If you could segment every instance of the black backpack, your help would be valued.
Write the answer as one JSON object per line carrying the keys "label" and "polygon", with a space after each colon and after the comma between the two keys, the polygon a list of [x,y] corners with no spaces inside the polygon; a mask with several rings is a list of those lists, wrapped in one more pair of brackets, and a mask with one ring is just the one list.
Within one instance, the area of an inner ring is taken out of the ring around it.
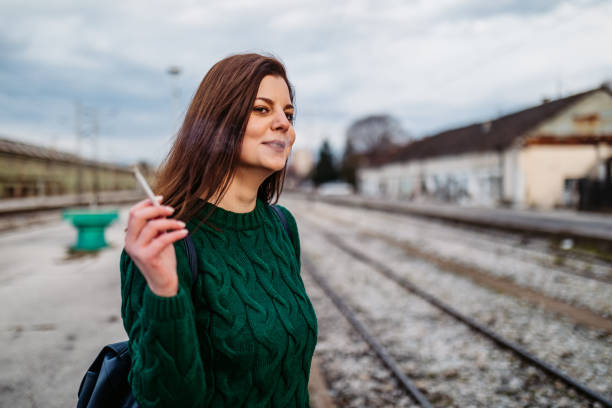
{"label": "black backpack", "polygon": [[[127,341],[117,343],[106,345],[100,352],[87,371],[81,382],[78,392],[77,408],[139,408],[138,402],[134,399],[128,379],[131,362]],[[185,245],[192,276],[192,287],[198,278],[197,253],[190,234],[182,240]],[[279,217],[288,236],[293,241],[285,216],[276,205],[269,206]]]}

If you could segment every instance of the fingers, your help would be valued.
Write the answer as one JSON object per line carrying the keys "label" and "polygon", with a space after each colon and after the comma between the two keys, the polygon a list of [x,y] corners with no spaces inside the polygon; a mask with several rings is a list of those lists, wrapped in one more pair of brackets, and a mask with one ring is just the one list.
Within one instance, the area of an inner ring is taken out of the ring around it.
{"label": "fingers", "polygon": [[[145,199],[141,201],[140,201],[130,208],[130,212],[129,213],[131,218],[131,215],[139,210],[148,206],[153,206],[153,202],[149,199]],[[156,198],[158,202],[161,202],[163,196],[159,195]],[[129,224],[129,219],[128,221],[128,225],[125,229],[124,232],[128,232]],[[130,239],[134,239],[138,235],[136,234],[135,236],[129,237]],[[126,242],[128,238],[128,236],[126,234]],[[133,235],[135,234],[130,234]]]}
{"label": "fingers", "polygon": [[185,228],[185,223],[179,220],[161,218],[163,219],[155,219],[147,222],[137,239],[139,244],[143,246],[147,245],[155,238],[160,235],[171,231],[168,230],[177,230]]}
{"label": "fingers", "polygon": [[188,234],[188,230],[182,228],[181,230],[170,232],[165,233],[152,240],[149,246],[149,250],[153,253],[159,253],[164,250],[167,246],[172,244],[177,241],[184,238]]}
{"label": "fingers", "polygon": [[[151,206],[153,205],[152,201],[148,198],[147,198],[135,204],[130,210],[137,210],[143,208],[147,206]],[[159,204],[164,196],[159,195],[155,196]]]}
{"label": "fingers", "polygon": [[173,208],[166,206],[153,206],[148,199],[149,205],[139,207],[135,206],[130,211],[126,236],[126,242],[133,242],[137,240],[142,230],[149,221],[156,218],[164,218],[169,216],[174,212]]}

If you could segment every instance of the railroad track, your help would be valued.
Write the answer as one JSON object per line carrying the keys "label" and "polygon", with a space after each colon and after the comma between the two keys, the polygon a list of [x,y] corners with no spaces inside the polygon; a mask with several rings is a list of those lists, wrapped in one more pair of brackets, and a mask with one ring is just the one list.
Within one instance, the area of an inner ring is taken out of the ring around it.
{"label": "railroad track", "polygon": [[532,234],[536,236],[555,237],[569,237],[580,241],[595,242],[611,250],[612,238],[608,226],[609,219],[605,217],[588,217],[577,220],[572,217],[568,217],[537,215],[534,218],[533,213],[508,212],[492,208],[486,208],[462,209],[461,207],[445,206],[436,209],[436,205],[411,205],[405,206],[400,202],[392,200],[372,200],[365,197],[328,197],[315,195],[304,196],[310,201],[324,202],[332,205],[357,208],[412,216],[427,219],[435,219],[451,223],[482,227],[488,230],[496,229],[502,231],[508,231]]}
{"label": "railroad track", "polygon": [[[380,212],[364,211],[323,204],[307,211],[309,215],[314,214],[326,223],[350,228],[353,232],[365,237],[373,237],[384,241],[389,245],[399,248],[409,255],[437,265],[440,269],[467,277],[482,286],[518,297],[557,313],[566,315],[579,324],[612,332],[612,304],[608,301],[612,296],[612,286],[598,284],[600,280],[568,273],[552,262],[541,263],[522,252],[512,243],[497,244],[495,240],[469,231],[464,232],[433,222],[427,223],[415,221],[409,217],[385,214]],[[612,271],[596,266],[594,272],[612,276]]]}
{"label": "railroad track", "polygon": [[[500,347],[509,350],[522,360],[544,372],[554,380],[562,382],[591,401],[597,402],[605,407],[612,407],[611,401],[562,372],[558,369],[536,357],[517,344],[510,341],[469,317],[461,313],[431,294],[423,290],[405,278],[400,276],[384,264],[359,252],[348,246],[337,236],[326,231],[324,235],[327,241],[360,262],[365,263],[384,276],[437,308],[486,338],[490,340]],[[307,271],[330,298],[336,306],[351,323],[396,377],[404,389],[423,407],[432,406],[419,390],[405,375],[388,351],[384,349],[363,323],[359,321],[355,315],[336,293],[316,269],[312,262],[304,256],[304,265]]]}
{"label": "railroad track", "polygon": [[[544,238],[537,234],[530,234],[529,232],[505,231],[498,228],[461,223],[447,219],[438,219],[424,218],[418,215],[390,212],[378,209],[374,206],[358,207],[341,202],[331,201],[321,201],[327,205],[348,209],[364,211],[381,214],[399,216],[409,219],[411,224],[428,223],[428,225],[444,225],[446,230],[450,228],[462,231],[468,230],[486,234],[487,238],[498,243],[513,247],[513,250],[531,257],[543,266],[550,266],[551,260],[545,258],[551,258],[557,270],[567,274],[594,280],[608,284],[612,284],[612,262],[599,256],[591,254],[582,250],[572,249],[566,250],[554,247],[550,237]],[[466,237],[469,241],[474,241],[474,237]],[[445,239],[442,233],[438,238]],[[596,267],[596,271],[591,271],[592,267]],[[541,245],[544,241],[547,245]]]}
{"label": "railroad track", "polygon": [[375,337],[370,332],[345,303],[342,299],[330,286],[307,257],[303,257],[302,262],[308,272],[313,278],[338,309],[358,332],[397,379],[401,385],[421,407],[428,408],[432,407],[426,397],[421,393],[417,387],[403,372],[396,361]]}
{"label": "railroad track", "polygon": [[[508,232],[477,226],[462,225],[461,231],[470,230],[486,236],[489,243],[493,243],[510,248],[519,255],[528,257],[542,266],[548,267],[554,264],[555,269],[566,274],[597,281],[607,284],[612,284],[612,263],[601,258],[582,251],[556,248],[550,240],[531,236],[527,233]],[[429,220],[429,224],[439,223],[451,228],[456,229],[452,222],[440,220],[434,221]],[[483,241],[472,237],[462,237],[474,245],[479,245]],[[437,239],[448,239],[442,232],[436,235]],[[595,266],[595,272],[591,270]]]}
{"label": "railroad track", "polygon": [[134,203],[144,198],[144,195],[140,189],[134,190],[112,191],[103,191],[96,194],[91,192],[80,194],[70,194],[51,196],[43,196],[7,199],[0,200],[0,216],[7,216],[52,210],[60,210],[71,207],[86,207],[96,203],[99,205],[117,205]]}
{"label": "railroad track", "polygon": [[[556,270],[566,274],[597,281],[607,284],[612,284],[612,263],[604,260],[599,257],[583,252],[578,252],[570,249],[566,250],[553,247],[551,241],[530,236],[525,233],[520,234],[489,229],[476,226],[464,226],[464,228],[487,236],[489,242],[509,247],[519,255],[528,257],[540,265],[548,267],[554,264]],[[479,239],[466,238],[475,245],[480,244]],[[439,220],[438,222],[452,226],[452,223]],[[437,239],[445,239],[443,234],[438,234]],[[597,267],[596,271],[591,271],[592,267]],[[549,245],[543,245],[544,240]]]}

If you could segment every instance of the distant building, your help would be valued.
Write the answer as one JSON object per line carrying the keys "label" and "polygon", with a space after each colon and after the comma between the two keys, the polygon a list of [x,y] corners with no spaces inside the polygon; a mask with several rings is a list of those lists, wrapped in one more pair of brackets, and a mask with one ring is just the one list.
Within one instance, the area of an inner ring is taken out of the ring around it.
{"label": "distant building", "polygon": [[290,161],[289,165],[293,172],[299,177],[307,177],[311,171],[314,166],[314,161],[313,154],[307,149],[299,149],[292,152]]}
{"label": "distant building", "polygon": [[292,151],[288,164],[286,181],[285,183],[288,188],[295,188],[302,182],[308,178],[314,166],[314,161],[313,154],[307,149],[297,149]]}
{"label": "distant building", "polygon": [[439,200],[470,205],[532,207],[544,208],[561,207],[577,207],[580,199],[579,188],[582,180],[598,180],[599,189],[612,187],[610,176],[612,161],[612,94],[607,84],[599,88],[542,104],[485,122],[445,131],[408,144],[383,158],[377,157],[359,171],[361,192],[370,195],[381,195],[399,199]]}
{"label": "distant building", "polygon": [[129,190],[137,188],[131,170],[127,167],[93,161],[82,158],[73,154],[11,140],[4,138],[0,138],[0,198],[26,197],[31,196],[68,194],[83,192],[121,190]]}

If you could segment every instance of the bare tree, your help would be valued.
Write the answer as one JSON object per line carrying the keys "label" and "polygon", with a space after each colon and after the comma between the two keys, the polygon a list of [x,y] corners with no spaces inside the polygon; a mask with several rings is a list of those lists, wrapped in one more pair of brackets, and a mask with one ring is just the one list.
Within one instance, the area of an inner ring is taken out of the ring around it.
{"label": "bare tree", "polygon": [[398,120],[391,116],[386,115],[370,115],[357,120],[350,125],[346,132],[346,139],[352,144],[353,153],[358,154],[372,154],[381,153],[394,146],[408,142],[410,138],[409,134],[404,130]]}

